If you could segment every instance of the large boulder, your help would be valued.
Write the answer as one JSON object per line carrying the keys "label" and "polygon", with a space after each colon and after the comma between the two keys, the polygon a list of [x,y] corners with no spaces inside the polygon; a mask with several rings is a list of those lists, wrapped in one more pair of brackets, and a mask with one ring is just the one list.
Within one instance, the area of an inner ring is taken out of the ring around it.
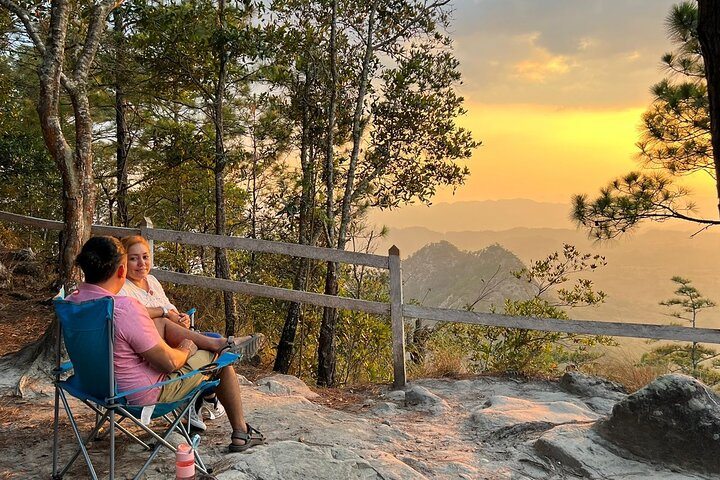
{"label": "large boulder", "polygon": [[690,376],[672,374],[659,377],[645,387],[616,404],[610,417],[597,423],[595,428],[602,437],[634,454],[658,463],[672,464],[703,472],[720,474],[720,397],[707,387]]}
{"label": "large boulder", "polygon": [[600,418],[597,414],[578,404],[570,401],[535,401],[503,396],[493,396],[487,400],[482,407],[474,410],[470,417],[471,425],[481,431],[491,431],[506,430],[511,432],[532,429],[546,430],[558,425],[573,423],[584,423],[593,422]]}
{"label": "large boulder", "polygon": [[600,397],[613,398],[619,400],[623,399],[627,394],[625,388],[621,385],[599,377],[586,375],[576,371],[565,372],[558,385],[565,391],[584,397]]}
{"label": "large boulder", "polygon": [[277,395],[299,395],[309,399],[317,398],[319,395],[311,390],[302,380],[292,375],[276,374],[257,381],[258,385],[262,385],[261,390]]}

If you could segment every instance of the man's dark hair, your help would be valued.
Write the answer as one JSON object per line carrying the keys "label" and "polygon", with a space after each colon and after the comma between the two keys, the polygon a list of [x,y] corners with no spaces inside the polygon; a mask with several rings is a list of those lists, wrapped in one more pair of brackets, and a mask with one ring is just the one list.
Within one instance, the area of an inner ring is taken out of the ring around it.
{"label": "man's dark hair", "polygon": [[80,266],[85,276],[85,282],[94,284],[102,282],[110,278],[117,269],[126,253],[122,243],[114,237],[105,236],[91,237],[83,246],[76,259],[76,264]]}

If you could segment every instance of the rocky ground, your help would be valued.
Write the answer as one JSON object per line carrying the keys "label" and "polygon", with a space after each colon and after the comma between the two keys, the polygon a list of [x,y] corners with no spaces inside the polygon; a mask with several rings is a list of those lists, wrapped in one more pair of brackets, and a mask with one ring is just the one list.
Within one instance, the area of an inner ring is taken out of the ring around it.
{"label": "rocky ground", "polygon": [[[530,381],[485,377],[462,380],[419,380],[404,391],[385,389],[356,396],[336,409],[293,376],[273,376],[244,384],[242,390],[249,422],[266,433],[268,443],[243,453],[226,454],[230,429],[223,418],[212,421],[202,439],[201,450],[218,480],[243,479],[566,479],[578,478],[605,479],[703,479],[711,476],[644,461],[602,439],[592,427],[624,395],[602,385],[583,386],[582,393],[571,393],[572,388],[550,381]],[[0,423],[0,437],[4,439],[0,459],[0,479],[50,478],[52,397],[40,395],[33,401],[3,396]],[[130,478],[142,463],[143,451],[123,437],[118,443],[118,478]],[[146,478],[153,480],[173,478],[174,456],[165,453],[156,460]],[[84,464],[79,460],[66,478],[88,478]],[[72,443],[67,422],[63,420],[63,446]],[[105,450],[108,441],[100,441],[96,447]],[[107,464],[99,459],[100,476]]]}

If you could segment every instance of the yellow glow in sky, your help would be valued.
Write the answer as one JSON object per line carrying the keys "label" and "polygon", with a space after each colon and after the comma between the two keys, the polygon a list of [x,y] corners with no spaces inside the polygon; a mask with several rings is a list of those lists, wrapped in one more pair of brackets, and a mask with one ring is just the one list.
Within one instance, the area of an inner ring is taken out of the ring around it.
{"label": "yellow glow in sky", "polygon": [[[594,197],[600,188],[616,177],[640,168],[636,158],[638,150],[635,144],[639,138],[640,117],[645,107],[630,108],[614,110],[564,109],[534,105],[490,105],[467,102],[468,114],[458,122],[473,132],[475,138],[484,143],[466,164],[471,169],[471,175],[465,184],[453,194],[449,189],[444,189],[434,198],[434,202],[443,202],[527,198],[539,201],[568,203],[573,194],[585,193]],[[702,178],[692,189],[700,194],[706,184],[712,194],[711,183]]]}

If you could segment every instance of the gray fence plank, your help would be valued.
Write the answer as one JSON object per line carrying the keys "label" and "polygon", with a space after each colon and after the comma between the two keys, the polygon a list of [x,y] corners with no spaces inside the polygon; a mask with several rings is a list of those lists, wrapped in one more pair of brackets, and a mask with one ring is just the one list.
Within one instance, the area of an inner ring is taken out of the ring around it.
{"label": "gray fence plank", "polygon": [[403,305],[404,316],[408,317],[449,322],[458,322],[502,327],[561,332],[579,334],[600,335],[685,341],[693,341],[707,343],[720,343],[720,330],[700,328],[683,327],[666,325],[638,324],[599,321],[546,319],[531,317],[515,316],[426,307],[414,305]]}
{"label": "gray fence plank", "polygon": [[388,258],[384,256],[302,245],[245,238],[188,232],[183,232],[160,229],[147,229],[148,239],[187,244],[209,246],[223,248],[241,249],[251,251],[279,254],[359,265],[388,269]]}
{"label": "gray fence plank", "polygon": [[2,211],[0,211],[0,220],[43,228],[51,230],[64,230],[64,222],[37,218],[35,217],[24,216]]}
{"label": "gray fence plank", "polygon": [[400,255],[399,249],[394,245],[389,250],[389,270],[391,323],[392,331],[392,341],[394,379],[393,386],[395,389],[405,387],[406,381],[405,350],[405,339],[403,313],[403,308],[402,277]]}
{"label": "gray fence plank", "polygon": [[[49,220],[13,214],[8,212],[0,211],[0,220],[27,225],[50,230],[58,230],[60,231],[64,229],[64,223],[60,221]],[[131,235],[136,235],[140,234],[140,229],[136,228],[130,228],[109,226],[93,224],[91,228],[92,233],[98,235],[108,235],[121,237]]]}
{"label": "gray fence plank", "polygon": [[153,268],[152,273],[160,280],[180,284],[212,289],[236,292],[256,296],[291,301],[363,312],[374,314],[389,314],[390,306],[384,303],[341,297],[332,296],[244,282],[172,272]]}

